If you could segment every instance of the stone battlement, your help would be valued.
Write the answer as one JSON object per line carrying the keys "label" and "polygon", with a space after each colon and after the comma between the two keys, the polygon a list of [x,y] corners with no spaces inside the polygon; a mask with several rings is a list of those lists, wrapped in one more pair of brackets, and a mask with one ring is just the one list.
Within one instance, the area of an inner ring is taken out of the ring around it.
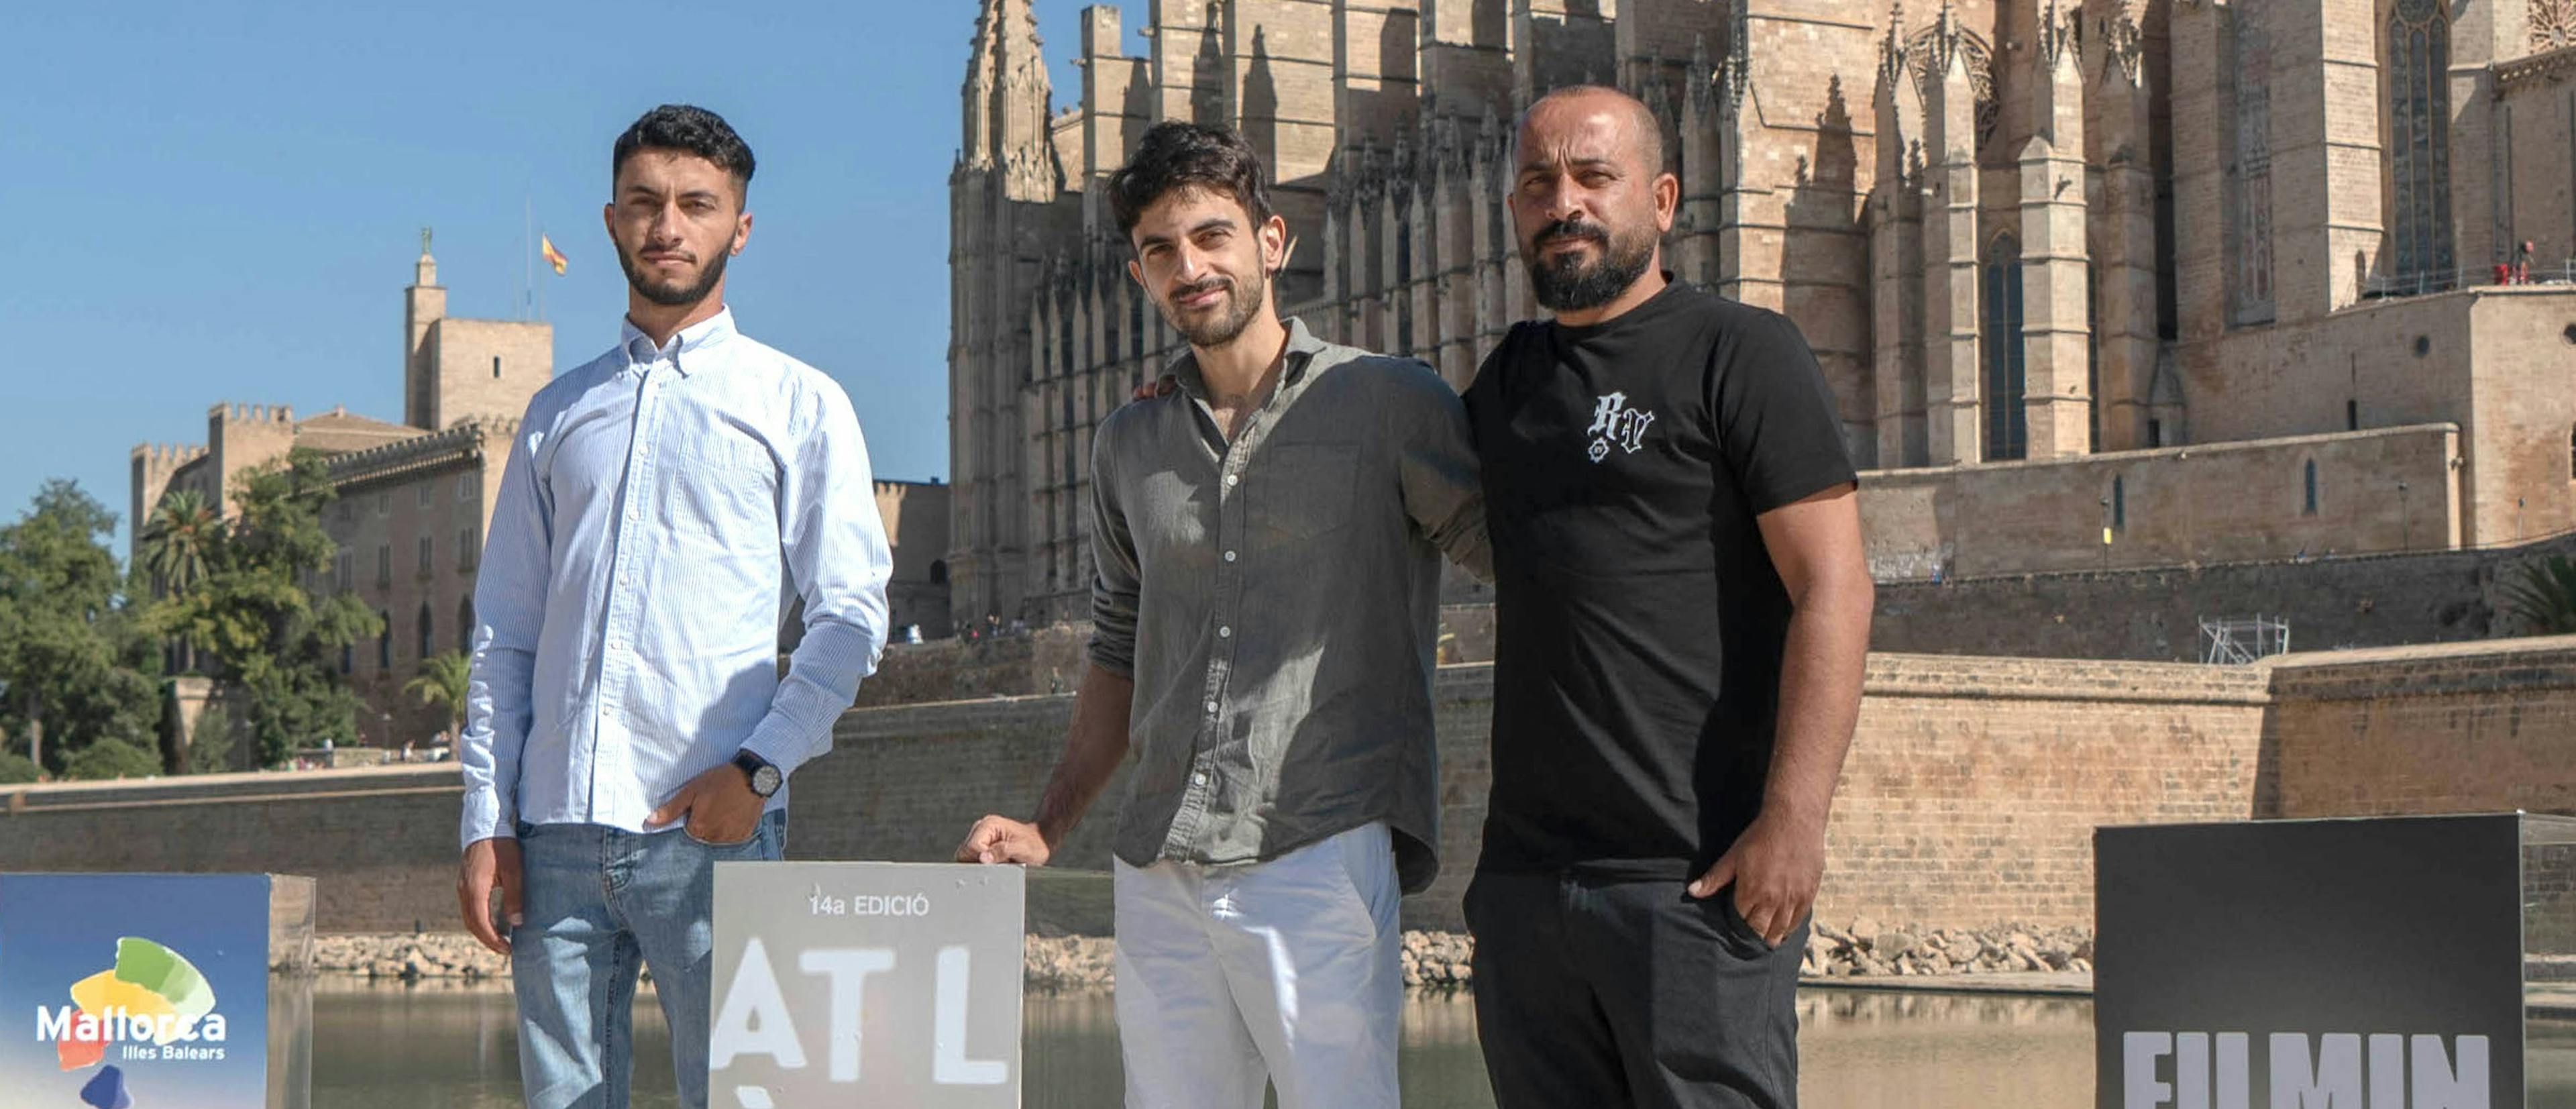
{"label": "stone battlement", "polygon": [[295,418],[291,406],[244,403],[240,402],[223,402],[210,406],[208,413],[210,420],[227,420],[238,423],[249,422],[293,425]]}
{"label": "stone battlement", "polygon": [[133,460],[162,468],[173,468],[206,456],[210,449],[204,444],[155,443],[140,443],[131,448],[130,456]]}

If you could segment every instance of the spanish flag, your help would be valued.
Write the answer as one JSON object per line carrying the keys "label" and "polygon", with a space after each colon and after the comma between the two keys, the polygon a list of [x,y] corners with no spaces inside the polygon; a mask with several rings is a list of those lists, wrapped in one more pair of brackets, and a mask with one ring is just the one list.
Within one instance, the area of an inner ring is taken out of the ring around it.
{"label": "spanish flag", "polygon": [[552,245],[549,237],[541,235],[541,254],[552,267],[556,274],[561,275],[565,274],[568,258]]}

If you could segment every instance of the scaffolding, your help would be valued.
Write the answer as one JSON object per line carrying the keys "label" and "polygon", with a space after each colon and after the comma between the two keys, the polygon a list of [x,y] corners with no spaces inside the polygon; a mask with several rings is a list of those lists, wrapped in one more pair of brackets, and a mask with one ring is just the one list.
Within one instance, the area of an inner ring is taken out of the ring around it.
{"label": "scaffolding", "polygon": [[2289,649],[2289,626],[2286,620],[2270,619],[2258,614],[2252,619],[2200,618],[2199,623],[2205,648],[2203,662],[2212,665],[2251,663],[2268,656],[2286,653]]}

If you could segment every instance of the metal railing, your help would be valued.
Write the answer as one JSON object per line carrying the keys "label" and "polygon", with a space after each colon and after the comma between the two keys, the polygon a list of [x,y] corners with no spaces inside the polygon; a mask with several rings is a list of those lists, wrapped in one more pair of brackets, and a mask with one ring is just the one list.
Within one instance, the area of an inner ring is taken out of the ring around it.
{"label": "metal railing", "polygon": [[2576,257],[2545,265],[2536,260],[2522,265],[2496,264],[2390,275],[2372,275],[2365,278],[2362,298],[2366,300],[2427,295],[2465,288],[2522,285],[2576,285]]}

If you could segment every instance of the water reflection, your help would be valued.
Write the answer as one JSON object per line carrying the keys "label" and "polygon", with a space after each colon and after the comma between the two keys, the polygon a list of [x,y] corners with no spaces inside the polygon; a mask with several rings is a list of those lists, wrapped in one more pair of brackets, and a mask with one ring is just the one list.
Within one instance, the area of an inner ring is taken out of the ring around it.
{"label": "water reflection", "polygon": [[1819,1109],[1988,1109],[1995,1106],[2080,1107],[2093,1104],[2094,1038],[2090,999],[1804,990],[1800,1000],[1801,1104]]}
{"label": "water reflection", "polygon": [[[1086,1109],[1120,1105],[1122,1086],[1118,1041],[1110,995],[1100,991],[1030,994],[1024,1004],[1025,1103],[1032,1109]],[[1476,1044],[1472,1003],[1467,993],[1418,995],[1402,1014],[1400,1072],[1402,1103],[1410,1109],[1490,1109],[1493,1101]]]}
{"label": "water reflection", "polygon": [[[2079,1109],[2092,1103],[2093,1039],[2090,999],[1838,991],[1801,992],[1802,1105],[1810,1109],[1993,1109],[1998,1106]],[[409,987],[325,978],[312,996],[313,1105],[333,1109],[515,1109],[519,1106],[513,1006],[505,985],[430,983]],[[1120,1105],[1121,1075],[1110,994],[1086,991],[1029,994],[1024,1011],[1025,1104],[1032,1109],[1096,1109]],[[1471,994],[1417,994],[1402,1016],[1401,1078],[1406,1109],[1491,1109],[1493,1102],[1476,1043]],[[2530,1051],[2535,1106],[2576,1102],[2576,1022],[2535,1020]],[[638,1109],[674,1108],[666,1029],[649,992],[636,1003],[634,1100]]]}
{"label": "water reflection", "polygon": [[[514,1004],[506,984],[427,981],[409,987],[344,978],[323,978],[316,985],[313,1001],[313,1105],[330,1109],[520,1109]],[[637,1109],[676,1109],[667,1030],[651,993],[639,995],[634,1024],[635,1069],[632,1105]]]}

